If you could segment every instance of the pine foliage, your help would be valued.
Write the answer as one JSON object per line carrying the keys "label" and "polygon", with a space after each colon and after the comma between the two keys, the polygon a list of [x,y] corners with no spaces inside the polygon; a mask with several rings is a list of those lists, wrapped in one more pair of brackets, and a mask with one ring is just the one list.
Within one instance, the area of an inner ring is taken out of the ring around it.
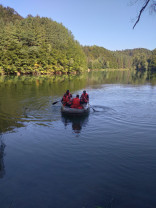
{"label": "pine foliage", "polygon": [[[9,17],[7,21],[5,16],[1,15],[0,28],[1,26],[0,35],[1,40],[0,47],[0,71],[8,74],[13,73],[31,73],[35,74],[54,73],[65,73],[78,72],[82,71],[86,69],[86,58],[81,46],[74,38],[71,32],[61,24],[58,23],[48,18],[42,18],[38,16],[34,17],[30,15],[26,18],[16,18],[11,22]],[[18,16],[18,14],[13,10],[11,14],[12,15]],[[4,11],[8,10],[4,7]]]}

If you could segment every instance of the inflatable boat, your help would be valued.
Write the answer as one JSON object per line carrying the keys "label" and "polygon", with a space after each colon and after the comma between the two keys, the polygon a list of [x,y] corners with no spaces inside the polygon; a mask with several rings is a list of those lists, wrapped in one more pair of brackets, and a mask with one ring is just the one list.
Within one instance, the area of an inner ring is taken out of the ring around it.
{"label": "inflatable boat", "polygon": [[89,105],[88,104],[86,105],[87,104],[83,105],[83,109],[71,108],[67,106],[63,106],[62,104],[61,111],[63,114],[67,114],[72,115],[72,114],[77,115],[84,115],[89,113],[90,109]]}

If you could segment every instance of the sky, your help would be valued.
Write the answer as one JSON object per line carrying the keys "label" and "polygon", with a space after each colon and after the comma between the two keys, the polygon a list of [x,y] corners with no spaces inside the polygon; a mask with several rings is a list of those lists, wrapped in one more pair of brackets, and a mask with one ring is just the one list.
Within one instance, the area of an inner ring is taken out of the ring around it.
{"label": "sky", "polygon": [[50,18],[55,21],[62,24],[71,31],[75,39],[82,45],[89,45],[87,46],[96,45],[105,48],[109,50],[120,50],[138,48],[146,48],[152,50],[156,48],[156,14],[150,14],[147,8],[142,15],[140,22],[136,25],[135,29],[132,29],[139,11],[144,0],[135,1],[137,0],[0,0],[0,4],[4,6],[8,6],[15,9],[21,16],[25,17],[29,14],[34,16],[38,15],[41,17],[46,17]]}

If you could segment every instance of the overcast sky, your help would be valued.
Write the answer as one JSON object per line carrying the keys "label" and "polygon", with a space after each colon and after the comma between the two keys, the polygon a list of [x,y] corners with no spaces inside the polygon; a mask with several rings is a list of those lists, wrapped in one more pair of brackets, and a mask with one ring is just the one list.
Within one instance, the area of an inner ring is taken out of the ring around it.
{"label": "overcast sky", "polygon": [[34,16],[38,15],[42,17],[48,17],[55,21],[61,23],[72,32],[76,40],[78,40],[81,45],[95,45],[103,47],[110,50],[117,50],[139,48],[146,48],[152,50],[156,48],[156,14],[150,14],[148,9],[144,12],[140,21],[134,30],[132,28],[133,26],[140,8],[139,2],[132,5],[136,0],[0,0],[0,4],[14,8],[21,16],[25,17],[29,14]]}

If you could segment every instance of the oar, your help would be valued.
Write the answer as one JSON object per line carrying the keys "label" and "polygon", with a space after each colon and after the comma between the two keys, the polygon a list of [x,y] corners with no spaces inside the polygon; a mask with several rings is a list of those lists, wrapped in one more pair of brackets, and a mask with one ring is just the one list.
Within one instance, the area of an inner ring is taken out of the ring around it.
{"label": "oar", "polygon": [[96,111],[88,102],[89,107],[93,109],[94,112],[96,112]]}
{"label": "oar", "polygon": [[90,108],[92,108],[95,113],[96,111],[89,103],[85,97],[84,98],[87,102]]}
{"label": "oar", "polygon": [[54,105],[62,100],[58,100],[60,101],[56,101],[51,104]]}

